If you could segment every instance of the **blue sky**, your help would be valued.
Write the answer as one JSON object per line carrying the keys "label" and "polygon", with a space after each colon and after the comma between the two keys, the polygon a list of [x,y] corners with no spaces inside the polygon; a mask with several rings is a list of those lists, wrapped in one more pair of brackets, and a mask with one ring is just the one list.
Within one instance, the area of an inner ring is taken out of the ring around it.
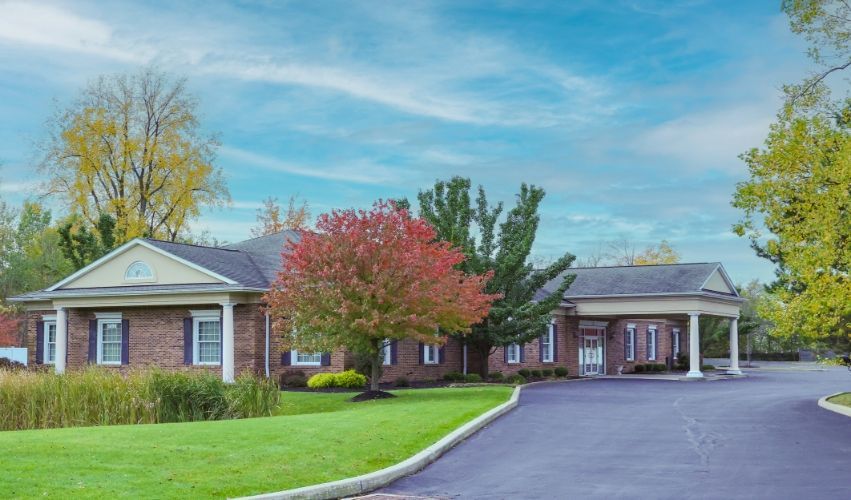
{"label": "blue sky", "polygon": [[739,214],[728,204],[736,183],[747,176],[738,154],[761,144],[780,103],[780,85],[801,78],[809,68],[803,43],[790,33],[777,1],[423,2],[24,2],[0,1],[0,196],[14,204],[33,193],[40,179],[33,168],[34,144],[42,137],[45,122],[57,105],[67,105],[87,82],[99,74],[128,71],[149,63],[188,78],[191,91],[199,97],[203,128],[219,134],[222,143],[217,162],[225,171],[234,202],[230,209],[209,211],[192,227],[231,241],[247,238],[261,199],[270,195],[285,199],[294,192],[309,201],[315,214],[336,207],[369,206],[374,199],[414,195],[438,179],[462,174],[483,185],[494,200],[510,201],[522,181],[547,188],[535,256],[548,259],[568,250],[583,258],[605,241],[628,237],[640,248],[667,238],[688,261],[723,261],[736,282],[772,278],[772,267],[729,231]]}

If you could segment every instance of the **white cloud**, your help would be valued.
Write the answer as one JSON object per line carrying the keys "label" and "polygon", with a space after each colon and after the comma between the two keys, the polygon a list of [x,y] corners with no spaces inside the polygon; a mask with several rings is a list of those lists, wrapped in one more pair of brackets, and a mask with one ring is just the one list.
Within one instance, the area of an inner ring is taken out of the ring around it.
{"label": "white cloud", "polygon": [[19,44],[26,44],[75,52],[87,53],[127,62],[142,62],[146,59],[141,53],[122,49],[115,42],[112,29],[107,25],[99,21],[78,16],[72,12],[52,6],[33,2],[12,2],[0,2],[0,39]]}
{"label": "white cloud", "polygon": [[234,163],[249,168],[254,167],[272,171],[287,173],[301,176],[328,180],[380,185],[391,184],[398,184],[401,180],[398,171],[393,169],[363,161],[355,161],[343,166],[328,167],[324,166],[310,166],[300,165],[233,147],[224,146],[220,148],[219,153],[222,157],[230,159]]}
{"label": "white cloud", "polygon": [[40,185],[40,182],[36,181],[19,181],[17,182],[0,182],[0,192],[4,193],[27,194],[34,192]]}
{"label": "white cloud", "polygon": [[743,173],[745,168],[738,156],[747,150],[763,143],[774,117],[775,106],[743,105],[694,113],[671,120],[650,128],[638,134],[628,145],[632,151],[646,157],[664,157],[678,162],[678,167],[690,170],[716,170],[734,173]]}

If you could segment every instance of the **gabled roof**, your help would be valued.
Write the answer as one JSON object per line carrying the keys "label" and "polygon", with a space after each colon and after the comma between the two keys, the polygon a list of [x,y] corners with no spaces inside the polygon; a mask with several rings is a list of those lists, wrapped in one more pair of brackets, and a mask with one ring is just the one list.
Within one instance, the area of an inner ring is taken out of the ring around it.
{"label": "gabled roof", "polygon": [[[575,279],[563,296],[566,300],[582,298],[610,296],[709,294],[730,297],[739,297],[734,287],[721,263],[686,263],[678,264],[584,268],[570,268],[546,284],[536,295],[537,300],[548,296],[556,290],[566,275],[575,275]],[[705,288],[706,284],[717,271],[732,292],[728,293]]]}
{"label": "gabled roof", "polygon": [[[281,254],[286,244],[300,240],[300,233],[293,231],[284,231],[220,247],[213,247],[164,241],[146,238],[134,239],[48,288],[10,298],[16,301],[29,301],[68,296],[129,294],[204,291],[245,290],[267,290],[274,280],[282,262]],[[205,284],[194,283],[162,285],[158,284],[143,284],[128,286],[121,286],[74,288],[64,286],[97,267],[102,265],[129,249],[139,245],[143,246],[219,280],[220,284],[209,283]]]}

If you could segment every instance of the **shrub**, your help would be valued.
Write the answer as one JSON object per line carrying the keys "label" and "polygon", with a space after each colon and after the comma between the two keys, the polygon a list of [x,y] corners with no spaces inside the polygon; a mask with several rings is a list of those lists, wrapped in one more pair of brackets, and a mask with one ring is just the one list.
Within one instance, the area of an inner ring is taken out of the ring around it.
{"label": "shrub", "polygon": [[310,377],[307,382],[307,386],[312,389],[327,388],[335,387],[336,383],[336,378],[335,374],[331,373],[317,373]]}
{"label": "shrub", "polygon": [[125,374],[97,367],[79,371],[71,371],[61,376],[49,371],[40,372],[0,370],[0,430],[11,430],[102,425],[178,422],[250,417],[268,415],[278,403],[279,393],[275,383],[249,374],[241,375],[233,385],[224,384],[218,376],[209,372],[166,372],[156,369],[131,371]]}
{"label": "shrub", "polygon": [[521,375],[518,372],[517,374],[513,374],[506,377],[505,378],[504,380],[506,383],[513,384],[517,385],[526,383],[526,378]]}
{"label": "shrub", "polygon": [[367,377],[354,370],[348,370],[334,375],[334,382],[337,387],[350,388],[363,388],[367,383]]}
{"label": "shrub", "polygon": [[408,378],[401,376],[395,379],[394,385],[397,387],[410,387],[410,383],[408,379]]}
{"label": "shrub", "polygon": [[501,372],[490,372],[488,375],[488,379],[495,382],[499,382],[503,381],[504,377],[503,373]]}
{"label": "shrub", "polygon": [[0,357],[0,369],[12,371],[13,370],[22,370],[26,369],[26,365],[20,362],[9,359],[10,358]]}
{"label": "shrub", "polygon": [[636,364],[634,367],[634,373],[643,373],[645,370],[645,365],[641,364]]}
{"label": "shrub", "polygon": [[534,369],[536,370],[530,370],[531,377],[536,378],[540,378],[542,377],[542,373],[541,370]]}
{"label": "shrub", "polygon": [[479,374],[475,373],[470,373],[465,376],[465,382],[470,383],[480,383],[482,382],[482,378]]}
{"label": "shrub", "polygon": [[702,371],[707,371],[716,370],[716,367],[713,365],[709,364],[705,364],[700,366]]}
{"label": "shrub", "polygon": [[551,369],[545,369],[541,370],[541,372],[544,377],[551,377],[553,374],[553,370]]}
{"label": "shrub", "polygon": [[560,367],[556,367],[554,370],[554,374],[558,377],[565,377],[568,375],[568,371],[567,367],[561,366]]}
{"label": "shrub", "polygon": [[530,370],[525,368],[518,370],[518,374],[525,378],[529,378],[531,374]]}
{"label": "shrub", "polygon": [[451,382],[459,382],[464,381],[465,377],[462,373],[455,371],[449,372],[443,375],[443,380]]}
{"label": "shrub", "polygon": [[290,371],[281,374],[280,379],[280,385],[284,387],[306,387],[307,383],[307,378],[303,371]]}

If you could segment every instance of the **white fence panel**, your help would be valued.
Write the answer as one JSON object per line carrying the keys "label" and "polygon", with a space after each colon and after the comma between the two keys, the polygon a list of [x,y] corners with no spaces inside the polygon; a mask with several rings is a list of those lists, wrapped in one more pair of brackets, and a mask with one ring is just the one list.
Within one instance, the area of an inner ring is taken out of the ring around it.
{"label": "white fence panel", "polygon": [[0,348],[0,358],[5,358],[22,363],[25,365],[27,364],[28,354],[28,348]]}

